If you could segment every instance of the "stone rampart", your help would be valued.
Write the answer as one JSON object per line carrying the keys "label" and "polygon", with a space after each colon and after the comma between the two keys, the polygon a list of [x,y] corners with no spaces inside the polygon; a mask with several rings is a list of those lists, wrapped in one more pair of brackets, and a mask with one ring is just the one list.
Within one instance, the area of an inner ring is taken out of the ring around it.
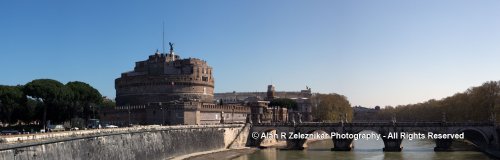
{"label": "stone rampart", "polygon": [[50,133],[35,135],[11,136],[0,137],[0,160],[7,159],[71,159],[118,159],[122,160],[133,159],[146,159],[150,160],[161,159],[161,160],[191,153],[223,149],[228,148],[235,143],[242,143],[234,139],[245,130],[244,124],[227,124],[225,125],[197,125],[175,126],[160,126],[138,127],[92,130]]}

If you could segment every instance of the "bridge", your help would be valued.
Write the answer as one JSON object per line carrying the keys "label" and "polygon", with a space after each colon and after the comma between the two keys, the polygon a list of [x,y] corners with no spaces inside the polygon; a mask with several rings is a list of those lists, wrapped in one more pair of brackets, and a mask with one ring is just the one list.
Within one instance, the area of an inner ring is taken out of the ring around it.
{"label": "bridge", "polygon": [[[489,149],[493,149],[497,150],[500,146],[495,124],[491,122],[481,123],[472,122],[460,123],[438,122],[380,122],[334,123],[328,123],[316,122],[314,123],[260,123],[252,124],[250,133],[260,135],[256,138],[249,137],[247,146],[259,147],[261,143],[266,137],[259,136],[273,131],[278,135],[284,134],[288,135],[292,134],[297,135],[309,135],[318,131],[323,131],[327,133],[346,134],[357,134],[363,131],[373,131],[381,135],[380,137],[383,141],[384,145],[383,151],[391,152],[397,152],[403,150],[401,145],[403,137],[389,137],[388,134],[393,133],[424,133],[426,140],[429,132],[436,134],[463,134],[463,139],[470,142],[476,147],[482,150]],[[333,145],[332,151],[350,151],[352,147],[353,138],[340,138],[332,137]],[[286,149],[299,150],[303,149],[308,138],[295,138],[286,136],[285,138],[287,145]],[[438,138],[434,140],[436,144],[434,151],[450,151],[450,147],[453,141],[453,138]]]}

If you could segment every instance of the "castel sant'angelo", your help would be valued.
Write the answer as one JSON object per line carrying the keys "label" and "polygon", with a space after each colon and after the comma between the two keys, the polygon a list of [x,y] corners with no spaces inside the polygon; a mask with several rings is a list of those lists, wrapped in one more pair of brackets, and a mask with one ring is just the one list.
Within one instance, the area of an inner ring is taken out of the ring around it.
{"label": "castel sant'angelo", "polygon": [[134,70],[129,72],[122,73],[120,78],[115,79],[116,97],[116,102],[118,106],[129,105],[143,105],[154,102],[160,102],[165,103],[177,100],[188,100],[209,103],[213,101],[214,89],[214,79],[212,75],[212,68],[205,61],[195,58],[191,58],[181,59],[179,55],[175,55],[172,46],[168,54],[159,53],[158,51],[153,55],[149,56],[148,60],[136,62]]}
{"label": "castel sant'angelo", "polygon": [[[277,121],[282,122],[289,120],[289,114],[292,120],[296,118],[305,121],[311,121],[310,89],[299,92],[278,92],[274,92],[274,86],[270,85],[265,98],[260,93],[250,94],[238,93],[224,94],[214,94],[214,84],[213,69],[206,61],[195,58],[182,58],[174,52],[173,44],[171,42],[169,53],[161,53],[157,51],[146,60],[136,62],[132,71],[122,73],[115,81],[117,107],[104,109],[100,113],[101,121],[106,124],[113,124],[122,126],[136,124],[144,125],[153,124],[172,125],[189,124],[241,123],[246,121],[261,122]],[[286,108],[278,106],[269,106],[269,101],[281,97],[294,99],[299,105],[298,111],[289,112]],[[214,95],[218,99],[214,101]]]}
{"label": "castel sant'angelo", "polygon": [[213,69],[205,61],[195,58],[187,58],[183,59],[174,53],[173,44],[170,43],[170,49],[169,53],[161,53],[157,51],[146,60],[136,62],[134,70],[123,73],[115,81],[117,108],[105,110],[101,113],[101,118],[104,123],[120,125],[141,124],[165,124],[169,125],[182,124],[209,124],[225,122],[244,122],[248,114],[250,114],[250,108],[239,105],[217,105],[213,99],[214,95],[214,79],[212,75]]}

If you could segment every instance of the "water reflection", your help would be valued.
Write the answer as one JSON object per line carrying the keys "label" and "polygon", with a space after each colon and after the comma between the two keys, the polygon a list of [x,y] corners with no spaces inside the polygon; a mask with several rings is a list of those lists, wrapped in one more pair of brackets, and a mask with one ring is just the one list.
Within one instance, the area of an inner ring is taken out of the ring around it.
{"label": "water reflection", "polygon": [[[438,160],[442,159],[465,160],[475,159],[474,160],[488,159],[490,158],[481,152],[473,151],[438,152],[434,152],[435,143],[430,140],[403,140],[402,144],[403,148],[403,152],[381,152],[384,145],[382,140],[374,140],[376,139],[368,140],[361,139],[353,142],[354,147],[352,151],[348,152],[333,151],[329,150],[333,147],[333,142],[330,140],[324,140],[313,142],[308,144],[308,148],[305,150],[281,150],[273,148],[270,148],[259,150],[254,153],[235,158],[237,160],[255,160],[268,159],[287,160],[292,159],[296,160],[309,159],[327,160],[334,159],[344,159],[348,160],[353,159],[373,160],[388,159],[434,159]],[[370,133],[369,131],[365,131],[363,132]]]}

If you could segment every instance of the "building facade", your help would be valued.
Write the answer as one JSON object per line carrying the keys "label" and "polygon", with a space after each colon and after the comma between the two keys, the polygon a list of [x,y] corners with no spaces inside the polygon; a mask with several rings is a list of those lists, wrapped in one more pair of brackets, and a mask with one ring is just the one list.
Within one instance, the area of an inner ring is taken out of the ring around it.
{"label": "building facade", "polygon": [[129,105],[145,105],[149,103],[165,103],[182,100],[196,101],[209,103],[213,101],[214,83],[214,79],[212,75],[212,67],[209,66],[206,61],[194,58],[182,59],[172,51],[168,54],[162,54],[157,51],[154,55],[149,56],[147,60],[137,62],[133,71],[122,73],[120,78],[115,79],[116,97],[116,102],[118,106]]}
{"label": "building facade", "polygon": [[146,60],[136,62],[133,71],[122,73],[120,77],[115,80],[116,98],[116,108],[102,110],[100,116],[103,123],[119,125],[142,124],[165,124],[169,125],[188,124],[207,124],[241,122],[245,122],[247,115],[251,113],[249,107],[236,104],[218,105],[214,102],[214,79],[212,75],[213,71],[212,67],[205,61],[195,58],[189,58],[183,59],[174,53],[172,45],[168,54],[157,52],[152,55]]}
{"label": "building facade", "polygon": [[[269,103],[272,99],[281,98],[288,98],[293,100],[297,103],[298,107],[296,110],[285,110],[289,115],[283,118],[288,119],[290,117],[297,116],[297,121],[300,116],[300,120],[305,122],[313,120],[311,99],[313,95],[311,90],[312,89],[308,87],[304,90],[293,92],[279,91],[275,91],[275,85],[268,85],[267,92],[240,92],[216,93],[214,95],[215,99],[224,104],[229,104],[246,103],[250,99],[258,99],[256,101],[267,101],[269,105]],[[275,116],[275,114],[271,115],[263,113],[265,109],[273,111],[272,110],[276,111],[276,109],[271,109],[271,108],[280,106],[268,106],[262,109],[263,111],[258,112],[264,114],[262,118],[266,118],[266,116]],[[256,117],[254,117],[257,113],[252,110],[252,117],[255,121]],[[277,112],[283,112],[282,110]],[[261,104],[257,106],[262,106]]]}

